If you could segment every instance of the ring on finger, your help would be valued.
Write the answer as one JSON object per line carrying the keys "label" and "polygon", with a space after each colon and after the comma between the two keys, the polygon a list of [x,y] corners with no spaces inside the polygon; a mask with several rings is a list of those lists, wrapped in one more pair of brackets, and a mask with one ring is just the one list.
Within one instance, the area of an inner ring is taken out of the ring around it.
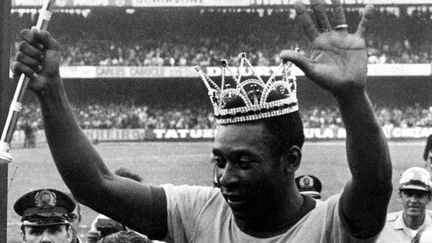
{"label": "ring on finger", "polygon": [[336,26],[335,29],[336,30],[340,30],[349,28],[348,27],[348,25],[346,24],[340,24]]}

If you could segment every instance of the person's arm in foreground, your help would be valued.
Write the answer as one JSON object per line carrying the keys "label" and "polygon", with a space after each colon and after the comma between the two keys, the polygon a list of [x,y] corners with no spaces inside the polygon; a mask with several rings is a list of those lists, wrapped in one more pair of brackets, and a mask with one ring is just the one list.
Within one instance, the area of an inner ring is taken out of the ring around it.
{"label": "person's arm in foreground", "polygon": [[332,0],[337,28],[332,30],[325,12],[325,8],[319,0],[311,0],[312,7],[321,33],[316,29],[304,5],[296,2],[296,11],[302,26],[311,42],[314,50],[311,59],[294,51],[282,51],[281,58],[291,61],[302,69],[308,78],[333,94],[339,105],[341,114],[347,131],[346,148],[349,166],[352,174],[352,179],[345,187],[341,197],[340,210],[352,233],[359,238],[366,238],[376,235],[382,228],[385,222],[387,207],[392,191],[392,184],[391,177],[392,171],[387,142],[376,118],[366,91],[367,67],[367,57],[365,39],[365,32],[374,11],[372,6],[367,6],[364,10],[362,19],[355,34],[348,33],[340,0]]}
{"label": "person's arm in foreground", "polygon": [[156,189],[131,180],[117,176],[109,171],[100,157],[76,122],[59,74],[59,67],[60,57],[58,44],[47,31],[23,30],[21,34],[23,40],[20,44],[19,49],[12,67],[15,77],[23,73],[32,78],[28,86],[38,97],[41,105],[47,139],[53,157],[57,167],[63,179],[74,195],[79,201],[95,210],[123,223],[129,227],[158,239],[163,238],[167,230],[167,224],[166,197],[163,189]]}

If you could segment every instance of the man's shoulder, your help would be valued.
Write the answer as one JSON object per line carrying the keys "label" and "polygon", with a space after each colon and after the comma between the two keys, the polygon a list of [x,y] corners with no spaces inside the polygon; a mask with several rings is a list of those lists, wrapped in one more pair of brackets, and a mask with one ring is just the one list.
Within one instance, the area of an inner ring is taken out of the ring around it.
{"label": "man's shoulder", "polygon": [[161,186],[164,190],[168,200],[173,202],[185,204],[186,205],[191,204],[195,204],[200,201],[203,203],[212,199],[220,196],[220,189],[212,187],[206,186],[179,185],[165,184]]}
{"label": "man's shoulder", "polygon": [[403,211],[398,211],[396,212],[388,213],[386,219],[387,222],[393,222],[397,220],[400,216],[402,212]]}
{"label": "man's shoulder", "polygon": [[218,188],[216,188],[208,186],[186,185],[188,184],[179,185],[167,184],[163,184],[159,186],[164,189],[166,192],[169,191],[175,191],[197,193],[209,193],[211,194],[219,192],[221,190]]}

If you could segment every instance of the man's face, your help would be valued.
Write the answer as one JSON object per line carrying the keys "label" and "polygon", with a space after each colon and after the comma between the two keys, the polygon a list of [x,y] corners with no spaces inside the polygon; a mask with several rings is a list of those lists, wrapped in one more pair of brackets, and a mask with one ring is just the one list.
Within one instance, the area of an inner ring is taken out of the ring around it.
{"label": "man's face", "polygon": [[222,193],[224,197],[237,219],[258,219],[266,214],[269,210],[273,210],[280,205],[281,198],[285,195],[287,186],[285,185],[286,177],[283,172],[282,165],[276,155],[272,156],[270,148],[271,144],[267,144],[269,134],[262,123],[255,123],[253,124],[236,124],[219,126],[217,130],[217,134],[214,145],[212,159],[216,165],[218,171],[216,171]]}
{"label": "man's face", "polygon": [[418,190],[403,190],[400,192],[400,196],[404,209],[404,214],[409,217],[419,217],[425,215],[426,205],[430,202],[429,193],[424,191]]}
{"label": "man's face", "polygon": [[80,221],[78,217],[79,213],[78,214],[77,210],[75,210],[69,215],[70,217],[70,221],[72,236],[75,239],[77,237],[79,230]]}
{"label": "man's face", "polygon": [[52,226],[43,226],[39,227],[29,226],[24,226],[23,231],[23,242],[30,243],[67,243],[71,242],[71,235],[69,231],[65,225],[54,225]]}

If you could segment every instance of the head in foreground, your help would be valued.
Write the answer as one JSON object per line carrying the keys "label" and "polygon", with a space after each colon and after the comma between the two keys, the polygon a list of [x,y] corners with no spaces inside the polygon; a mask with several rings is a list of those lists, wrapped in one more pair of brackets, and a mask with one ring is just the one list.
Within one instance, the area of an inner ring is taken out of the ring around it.
{"label": "head in foreground", "polygon": [[[216,166],[215,171],[215,184],[219,186],[224,197],[233,212],[236,219],[251,222],[264,222],[266,217],[269,221],[279,213],[283,214],[287,211],[283,202],[293,202],[292,196],[299,200],[299,194],[294,181],[294,173],[300,164],[301,156],[301,149],[304,142],[303,126],[298,109],[296,77],[292,75],[290,70],[291,64],[286,62],[280,64],[279,69],[265,82],[253,71],[256,78],[241,81],[241,74],[237,76],[233,75],[226,60],[222,60],[222,80],[220,86],[213,81],[198,67],[197,68],[206,87],[214,110],[216,120],[218,124],[212,159]],[[243,52],[240,70],[245,62],[250,69],[254,70]],[[225,73],[232,73],[230,80],[225,78]],[[276,215],[270,215],[272,211]]]}
{"label": "head in foreground", "polygon": [[303,128],[299,113],[295,112],[289,114],[260,120],[242,123],[219,125],[213,149],[213,160],[216,166],[217,179],[223,195],[236,217],[241,218],[259,219],[273,209],[278,208],[280,203],[285,201],[293,193],[297,191],[294,179],[294,172],[299,168],[301,157],[301,150],[304,140]]}
{"label": "head in foreground", "polygon": [[[400,178],[399,187],[399,192],[400,202],[402,203],[404,212],[403,213],[403,217],[406,224],[413,229],[417,229],[417,227],[423,223],[426,215],[426,207],[431,200],[431,186],[430,173],[426,170],[422,168],[418,167],[413,167],[404,171]],[[409,225],[411,221],[414,225]]]}
{"label": "head in foreground", "polygon": [[68,243],[72,241],[73,237],[71,226],[71,221],[70,216],[77,206],[65,193],[52,189],[41,189],[27,193],[18,199],[14,205],[14,209],[17,214],[21,216],[21,227],[22,241],[28,243],[37,243],[41,242],[52,243]]}
{"label": "head in foreground", "polygon": [[150,243],[152,242],[147,236],[139,234],[133,231],[121,231],[114,233],[107,236],[98,242],[103,243]]}

